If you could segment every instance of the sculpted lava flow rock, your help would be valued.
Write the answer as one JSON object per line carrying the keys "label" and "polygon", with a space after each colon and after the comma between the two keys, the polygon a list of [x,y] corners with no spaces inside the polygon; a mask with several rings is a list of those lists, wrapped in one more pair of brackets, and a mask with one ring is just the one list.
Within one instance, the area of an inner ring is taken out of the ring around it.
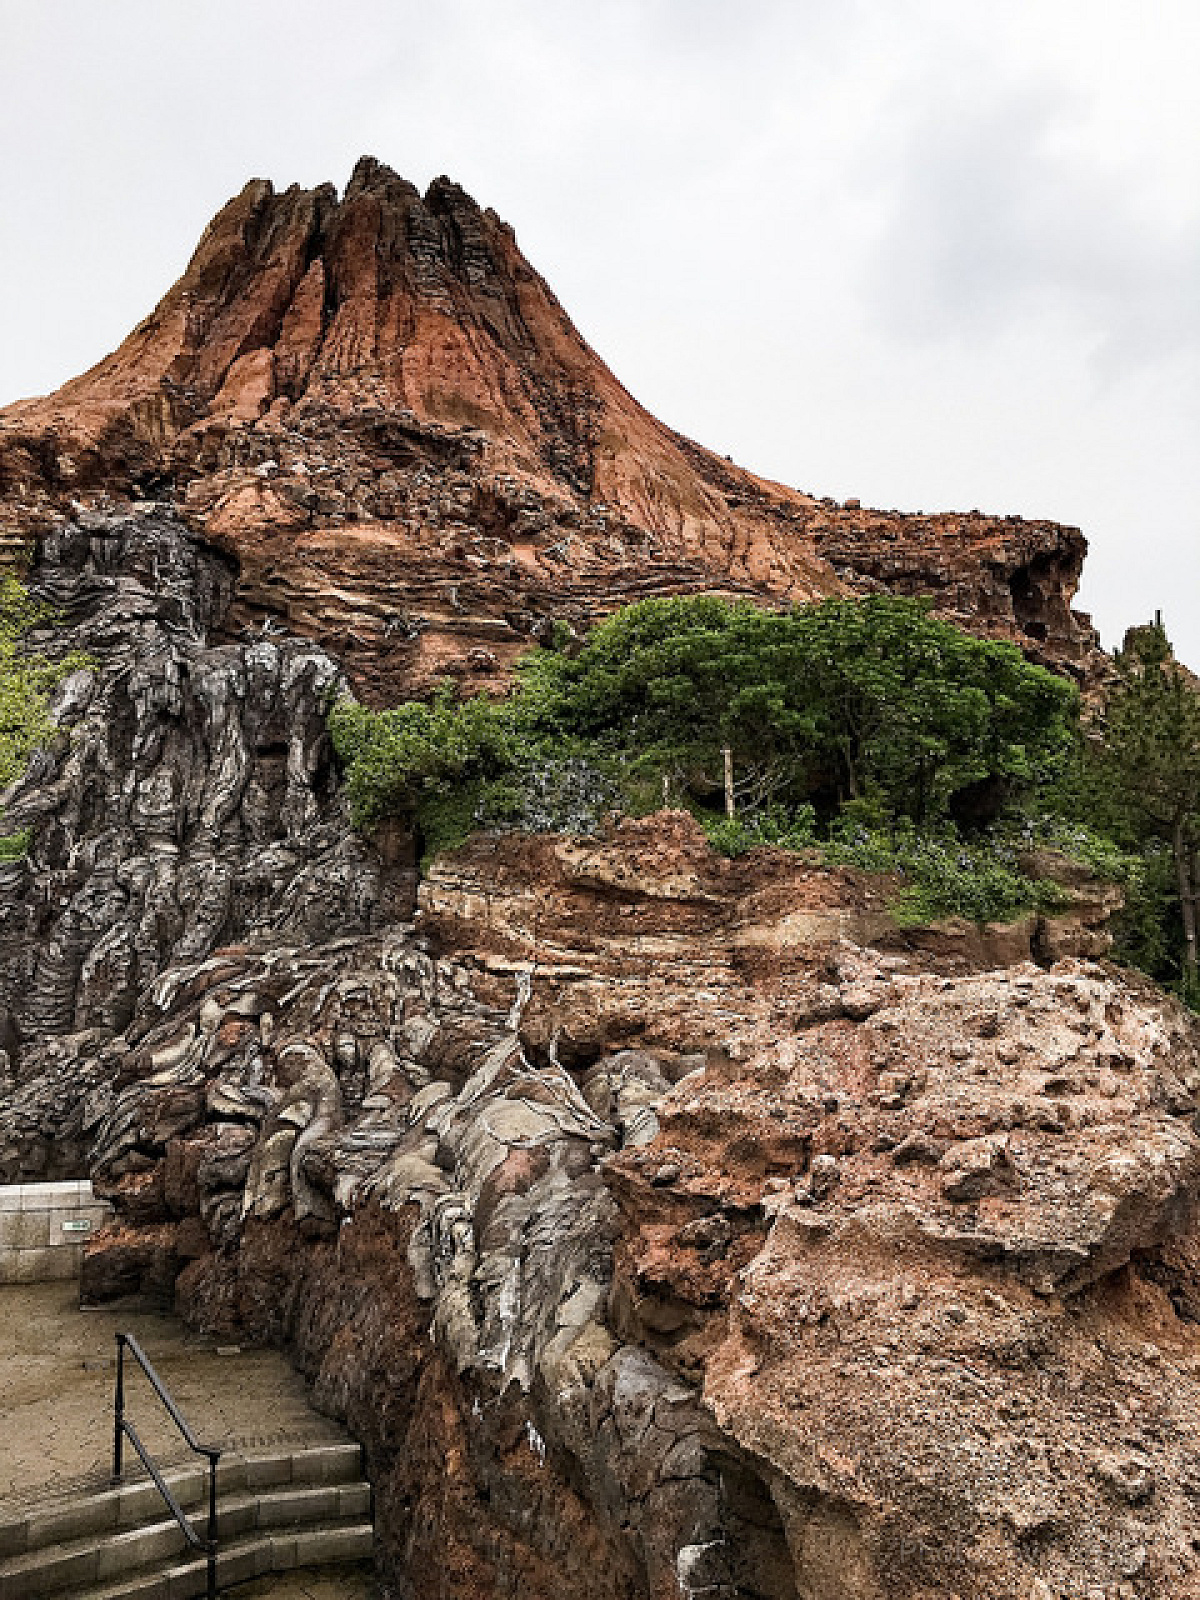
{"label": "sculpted lava flow rock", "polygon": [[0,868],[0,1180],[88,1173],[117,1202],[118,1222],[89,1246],[84,1288],[94,1299],[154,1293],[215,1334],[282,1343],[365,1446],[377,1497],[381,1573],[395,1596],[615,1600],[1047,1600],[1050,1596],[1199,1598],[1200,1336],[1200,1028],[1160,991],[1103,962],[1105,897],[1082,883],[1062,914],[1003,926],[897,929],[880,881],[771,850],[724,861],[682,812],[623,822],[601,838],[479,836],[419,877],[404,830],[354,835],[323,727],[327,697],[345,681],[390,698],[446,674],[487,686],[549,621],[586,619],[644,593],[714,588],[778,601],[860,585],[934,593],[943,608],[1080,674],[1090,667],[1091,633],[1068,608],[1084,547],[1070,529],[974,515],[920,519],[823,503],[752,479],[649,419],[584,345],[500,222],[442,179],[425,195],[368,161],[342,197],[252,184],[213,222],[183,280],[113,356],[54,396],[0,413],[0,517],[69,644],[93,660],[57,692],[58,737],[5,798],[5,827],[30,829],[29,856]]}

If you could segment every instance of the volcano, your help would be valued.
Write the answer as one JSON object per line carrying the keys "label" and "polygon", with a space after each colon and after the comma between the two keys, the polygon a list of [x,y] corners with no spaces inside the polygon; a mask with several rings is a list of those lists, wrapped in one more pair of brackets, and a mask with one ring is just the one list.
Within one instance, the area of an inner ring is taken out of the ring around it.
{"label": "volcano", "polygon": [[[342,194],[252,183],[213,220],[181,280],[112,355],[56,393],[0,411],[0,563],[15,558],[43,611],[23,642],[64,662],[49,735],[0,800],[0,1185],[91,1181],[115,1212],[84,1246],[80,1295],[89,1304],[165,1302],[211,1344],[282,1347],[362,1448],[382,1592],[440,1600],[817,1600],[1026,1600],[1063,1594],[1200,1599],[1200,1025],[1171,995],[1105,957],[1123,891],[1054,849],[1027,855],[1051,893],[1004,921],[898,914],[896,879],[808,849],[719,853],[686,810],[607,818],[595,833],[480,828],[452,849],[423,848],[411,807],[355,828],[327,714],[349,685],[379,705],[444,684],[503,694],[516,655],[645,595],[740,594],[767,606],[877,590],[929,596],[939,612],[1093,685],[1104,662],[1072,600],[1086,545],[1076,529],[977,512],[910,515],[801,494],[745,473],[650,417],[581,338],[504,223],[443,178],[424,192],[365,159]],[[62,1529],[62,1479],[0,1520],[0,1595],[29,1593],[34,1565],[104,1577],[96,1534],[54,1547],[36,1541]],[[292,1528],[260,1553],[275,1567],[309,1559],[314,1529]],[[23,1282],[35,1214],[8,1209],[11,1271]],[[297,1514],[280,1435],[267,1440],[279,1517]],[[221,1511],[222,1563],[251,1514],[230,1460],[236,1524]],[[127,1584],[163,1586],[157,1530]],[[305,1485],[332,1519],[341,1488]],[[134,1545],[110,1517],[105,1525],[126,1563]]]}
{"label": "volcano", "polygon": [[656,593],[718,591],[784,604],[871,586],[932,595],[939,610],[978,630],[1012,638],[1037,659],[1078,672],[1094,647],[1090,627],[1070,609],[1086,546],[1078,531],[1042,521],[954,514],[911,516],[813,497],[756,477],[672,431],[640,406],[578,333],[553,293],[522,255],[511,228],[444,177],[422,193],[382,163],[364,156],[341,196],[330,184],[309,190],[252,180],[209,224],[184,275],[112,355],[50,396],[0,410],[0,533],[11,552],[82,502],[167,501],[238,564],[235,618],[240,627],[285,627],[332,650],[368,699],[397,699],[449,675],[469,690],[493,685],[538,632],[561,620],[579,627],[621,604]]}

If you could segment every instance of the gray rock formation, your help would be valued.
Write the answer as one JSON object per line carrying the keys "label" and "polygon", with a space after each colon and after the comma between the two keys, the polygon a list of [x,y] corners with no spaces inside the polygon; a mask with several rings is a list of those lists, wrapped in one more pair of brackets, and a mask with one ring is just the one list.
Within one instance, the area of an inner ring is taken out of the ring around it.
{"label": "gray rock formation", "polygon": [[[364,929],[410,908],[413,880],[402,853],[388,868],[350,832],[331,767],[323,711],[342,681],[334,663],[317,647],[268,633],[234,641],[222,635],[235,575],[228,562],[196,540],[167,509],[147,504],[131,515],[82,514],[47,537],[35,576],[36,592],[58,610],[52,647],[84,651],[94,664],[62,683],[54,710],[61,733],[4,801],[5,829],[30,829],[33,842],[25,860],[0,865],[0,995],[11,1071],[31,1049],[63,1051],[62,1038],[89,1039],[70,1054],[87,1061],[100,1040],[127,1028],[139,995],[171,966],[203,959],[220,946],[256,939],[317,939]],[[38,1162],[77,1164],[81,1153],[77,1138],[69,1149],[0,1154],[0,1173],[35,1175]]]}
{"label": "gray rock formation", "polygon": [[[628,1050],[594,1063],[581,1085],[557,1060],[530,1061],[519,1031],[529,981],[518,979],[504,1011],[475,998],[469,969],[432,956],[408,923],[414,876],[401,843],[387,864],[350,831],[330,766],[322,714],[340,674],[319,648],[272,634],[234,640],[222,637],[233,573],[166,510],[148,505],[132,516],[82,515],[46,540],[35,586],[59,611],[54,645],[86,651],[95,665],[63,683],[55,709],[61,734],[7,799],[6,825],[31,829],[29,857],[6,868],[0,918],[0,977],[10,1046],[0,1119],[0,1178],[15,1180],[87,1168],[118,1202],[120,1224],[96,1244],[85,1268],[85,1293],[177,1295],[194,1320],[248,1337],[289,1340],[300,1359],[328,1368],[328,1345],[311,1335],[316,1303],[347,1294],[327,1244],[352,1219],[360,1232],[404,1239],[409,1299],[386,1310],[399,1323],[413,1316],[487,1439],[499,1473],[510,1430],[569,1506],[577,1478],[607,1556],[585,1546],[563,1561],[579,1593],[776,1593],[737,1586],[725,1544],[753,1475],[705,1414],[696,1394],[644,1351],[614,1338],[606,1314],[616,1210],[599,1171],[606,1154],[654,1136],[653,1104],[670,1085],[652,1058]],[[391,1374],[360,1356],[325,1374],[325,1400],[359,1428],[381,1485],[395,1474],[396,1445],[376,1425]],[[251,1244],[278,1240],[294,1275],[291,1295],[266,1306]],[[412,1520],[384,1504],[385,1566],[399,1582],[414,1563]],[[491,1536],[551,1548],[570,1520],[544,1509],[541,1528],[513,1531],[510,1506]]]}

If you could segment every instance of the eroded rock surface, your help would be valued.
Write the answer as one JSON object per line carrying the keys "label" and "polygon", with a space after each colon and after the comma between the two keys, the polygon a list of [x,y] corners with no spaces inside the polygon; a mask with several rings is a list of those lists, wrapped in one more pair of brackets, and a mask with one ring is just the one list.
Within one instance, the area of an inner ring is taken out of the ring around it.
{"label": "eroded rock surface", "polygon": [[402,830],[365,842],[350,831],[323,724],[342,677],[390,699],[445,676],[492,689],[531,638],[648,593],[717,588],[782,601],[851,587],[935,593],[941,609],[1082,674],[1092,636],[1070,609],[1083,543],[1071,529],[977,515],[913,518],[833,504],[756,481],[649,419],[586,348],[500,221],[442,179],[423,196],[376,163],[362,163],[345,195],[250,185],[212,224],[183,280],[115,355],[62,391],[0,415],[0,553],[28,545],[35,587],[60,610],[59,642],[92,658],[58,693],[59,736],[5,801],[4,829],[30,829],[29,857],[0,867],[0,1180],[88,1172],[117,1202],[118,1222],[89,1249],[84,1288],[95,1299],[151,1293],[214,1333],[283,1344],[365,1444],[377,1495],[381,1565],[395,1595],[422,1599],[741,1600],[1200,1600],[1198,1026],[1154,988],[1102,963],[1111,898],[1074,881],[1063,914],[996,927],[896,928],[887,883],[769,850],[725,862],[679,812],[623,823],[601,839],[482,837],[437,862],[419,886]]}
{"label": "eroded rock surface", "polygon": [[[107,1076],[93,1168],[131,1222],[97,1243],[85,1272],[85,1291],[102,1295],[172,1282],[185,1316],[231,1336],[288,1341],[314,1376],[318,1400],[346,1417],[368,1444],[391,1573],[406,1594],[406,1574],[421,1574],[422,1593],[558,1592],[563,1582],[588,1595],[674,1595],[680,1561],[741,1527],[757,1477],[701,1406],[698,1395],[642,1348],[615,1338],[606,1315],[617,1212],[600,1170],[607,1154],[653,1131],[643,1118],[669,1086],[657,1064],[621,1051],[593,1065],[584,1086],[557,1062],[531,1060],[520,1038],[521,988],[505,1013],[478,1000],[469,968],[431,956],[411,930],[373,938],[196,966],[156,990]],[[443,1502],[492,1495],[493,1511],[471,1517]],[[761,1534],[747,1522],[748,1550]]]}
{"label": "eroded rock surface", "polygon": [[914,517],[819,499],[760,479],[674,433],[639,406],[576,331],[549,288],[520,253],[511,228],[443,177],[422,194],[384,165],[364,157],[343,194],[252,182],[211,221],[185,274],[115,353],[53,395],[0,410],[0,555],[53,525],[73,502],[170,494],[193,525],[226,548],[239,566],[234,608],[239,621],[271,619],[330,650],[362,693],[393,701],[448,674],[468,688],[496,686],[516,655],[556,619],[579,626],[618,606],[654,594],[720,590],[786,603],[864,587],[932,594],[939,609],[974,628],[1014,639],[1036,657],[1084,673],[1097,651],[1088,621],[1070,610],[1086,545],[1077,529],[972,513]]}
{"label": "eroded rock surface", "polygon": [[623,1212],[614,1303],[619,1329],[701,1384],[707,1404],[753,1458],[772,1463],[771,1483],[805,1595],[1196,1594],[1194,1415],[1198,1346],[1191,1263],[1200,1151],[1193,1124],[1200,1078],[1195,1025],[1102,969],[1072,962],[945,978],[894,970],[861,952],[844,952],[859,976],[842,995],[847,1012],[772,1043],[763,1038],[679,1086],[657,1110],[663,1129],[652,1147],[621,1154],[606,1170]]}
{"label": "eroded rock surface", "polygon": [[[165,971],[247,938],[316,938],[366,928],[409,910],[415,876],[407,843],[381,853],[352,835],[331,766],[324,716],[328,698],[343,681],[335,663],[313,644],[264,632],[219,643],[233,587],[230,565],[194,537],[166,507],[146,506],[138,516],[82,515],[46,536],[36,576],[39,595],[57,608],[54,648],[82,650],[93,664],[62,683],[55,708],[60,734],[5,800],[4,831],[31,830],[31,847],[23,860],[0,864],[0,994],[4,1055],[18,1075],[18,1126],[34,1129],[19,1086],[21,1061],[31,1049],[61,1057],[64,1080],[89,1069],[97,1041],[121,1033],[133,1017],[137,997]],[[7,1178],[47,1176],[81,1159],[77,1105],[70,1122],[21,1147],[0,1147],[0,1173]]]}
{"label": "eroded rock surface", "polygon": [[419,892],[416,921],[323,942],[256,941],[167,965],[120,1033],[63,1037],[26,1054],[23,1082],[48,1107],[72,1050],[86,1071],[91,1170],[119,1205],[120,1224],[94,1242],[84,1277],[88,1293],[172,1292],[187,1318],[225,1336],[283,1342],[313,1380],[316,1398],[364,1438],[377,1488],[385,1572],[400,1595],[493,1595],[860,1597],[1200,1594],[1192,1536],[1197,1438],[1197,1026],[1153,988],[1088,962],[1023,959],[999,967],[975,941],[944,939],[936,955],[883,934],[883,889],[769,852],[727,863],[708,855],[689,818],[668,814],[623,825],[607,841],[491,839],[446,859]]}

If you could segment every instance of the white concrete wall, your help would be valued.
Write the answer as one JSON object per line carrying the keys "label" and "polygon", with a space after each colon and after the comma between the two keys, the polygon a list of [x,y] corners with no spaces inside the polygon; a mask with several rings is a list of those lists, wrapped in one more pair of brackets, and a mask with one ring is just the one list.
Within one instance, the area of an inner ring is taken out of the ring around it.
{"label": "white concrete wall", "polygon": [[90,1179],[0,1186],[0,1283],[30,1283],[74,1278],[79,1275],[86,1240],[113,1214],[111,1203],[95,1198]]}

